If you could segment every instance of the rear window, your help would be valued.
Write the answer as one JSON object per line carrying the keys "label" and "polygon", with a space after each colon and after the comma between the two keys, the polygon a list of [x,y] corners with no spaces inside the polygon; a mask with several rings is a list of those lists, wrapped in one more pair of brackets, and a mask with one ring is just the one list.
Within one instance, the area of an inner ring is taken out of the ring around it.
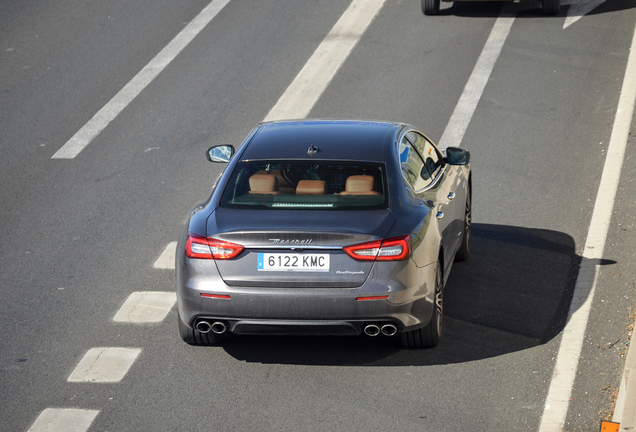
{"label": "rear window", "polygon": [[378,209],[387,207],[386,178],[384,165],[378,163],[354,162],[291,160],[293,161],[255,161],[239,162],[234,170],[221,198],[221,207],[230,208],[252,208],[286,210],[327,210],[334,209],[343,210]]}

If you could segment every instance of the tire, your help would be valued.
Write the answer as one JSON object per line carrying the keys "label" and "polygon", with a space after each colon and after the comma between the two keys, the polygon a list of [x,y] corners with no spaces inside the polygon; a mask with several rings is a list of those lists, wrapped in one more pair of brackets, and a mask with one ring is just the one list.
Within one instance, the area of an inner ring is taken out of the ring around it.
{"label": "tire", "polygon": [[194,329],[189,327],[185,324],[182,321],[178,313],[178,322],[179,332],[182,340],[190,345],[206,346],[218,344],[221,340],[221,335],[212,332],[206,333],[202,333]]}
{"label": "tire", "polygon": [[410,348],[431,348],[438,345],[441,338],[443,311],[443,280],[441,264],[438,261],[436,270],[435,285],[434,310],[429,322],[425,327],[403,333],[399,333],[399,340],[402,346]]}
{"label": "tire", "polygon": [[440,7],[440,0],[421,0],[421,6],[422,12],[426,15],[436,15],[439,13]]}
{"label": "tire", "polygon": [[555,15],[559,13],[560,11],[560,0],[542,0],[542,5],[543,13],[546,15]]}
{"label": "tire", "polygon": [[468,260],[470,256],[470,246],[472,234],[472,189],[470,181],[468,185],[467,195],[465,207],[464,228],[463,236],[461,245],[455,256],[455,261],[460,262]]}

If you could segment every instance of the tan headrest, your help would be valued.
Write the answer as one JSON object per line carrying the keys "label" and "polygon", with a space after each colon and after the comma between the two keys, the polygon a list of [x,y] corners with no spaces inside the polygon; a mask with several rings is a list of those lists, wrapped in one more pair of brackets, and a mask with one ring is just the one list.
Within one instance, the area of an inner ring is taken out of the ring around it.
{"label": "tan headrest", "polygon": [[345,190],[351,192],[368,192],[373,190],[374,177],[371,176],[357,175],[347,177],[346,183]]}
{"label": "tan headrest", "polygon": [[346,181],[345,190],[341,195],[379,195],[379,192],[373,191],[374,185],[374,176],[357,175],[353,175],[348,177]]}
{"label": "tan headrest", "polygon": [[275,176],[267,174],[254,174],[249,178],[250,192],[252,194],[274,194],[278,193],[277,188],[278,190],[277,180]]}
{"label": "tan headrest", "polygon": [[317,195],[326,193],[326,182],[319,180],[300,180],[296,188],[296,195]]}

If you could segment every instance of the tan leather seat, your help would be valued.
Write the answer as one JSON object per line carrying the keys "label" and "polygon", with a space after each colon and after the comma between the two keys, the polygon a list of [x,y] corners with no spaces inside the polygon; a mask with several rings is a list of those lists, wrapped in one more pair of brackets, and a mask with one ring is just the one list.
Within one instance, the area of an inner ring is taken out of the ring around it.
{"label": "tan leather seat", "polygon": [[292,183],[285,175],[284,171],[279,169],[275,169],[270,171],[260,170],[255,174],[266,174],[271,175],[276,177],[278,185],[278,191],[282,194],[295,194],[295,188]]}
{"label": "tan leather seat", "polygon": [[257,174],[259,173],[253,175],[249,178],[250,194],[279,194],[278,188],[277,179],[274,175],[266,174]]}
{"label": "tan leather seat", "polygon": [[348,176],[345,186],[345,191],[341,192],[341,195],[380,195],[380,193],[373,190],[374,186],[374,180],[375,180],[373,176],[358,175]]}
{"label": "tan leather seat", "polygon": [[315,195],[326,194],[326,182],[321,180],[301,180],[298,184],[296,190],[296,195]]}

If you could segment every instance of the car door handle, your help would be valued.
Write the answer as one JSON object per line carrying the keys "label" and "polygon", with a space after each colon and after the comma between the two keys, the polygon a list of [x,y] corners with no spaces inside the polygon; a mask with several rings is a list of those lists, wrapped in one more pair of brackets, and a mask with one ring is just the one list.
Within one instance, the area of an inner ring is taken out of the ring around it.
{"label": "car door handle", "polygon": [[455,192],[450,192],[448,196],[448,199],[452,200],[453,199],[454,199],[456,195]]}
{"label": "car door handle", "polygon": [[436,215],[437,219],[442,219],[444,217],[444,213],[442,211],[438,211],[438,213]]}

